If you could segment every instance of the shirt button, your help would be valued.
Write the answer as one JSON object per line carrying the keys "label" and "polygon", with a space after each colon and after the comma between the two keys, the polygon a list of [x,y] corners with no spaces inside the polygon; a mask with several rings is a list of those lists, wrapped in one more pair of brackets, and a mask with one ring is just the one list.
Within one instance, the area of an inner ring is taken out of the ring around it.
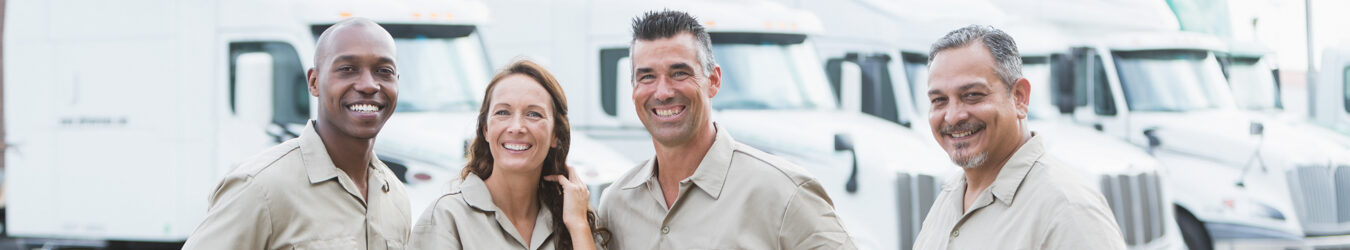
{"label": "shirt button", "polygon": [[667,227],[663,227],[661,230],[662,234],[668,234],[669,230],[669,229],[668,225]]}
{"label": "shirt button", "polygon": [[959,237],[959,230],[955,231],[953,231],[952,236],[954,238]]}

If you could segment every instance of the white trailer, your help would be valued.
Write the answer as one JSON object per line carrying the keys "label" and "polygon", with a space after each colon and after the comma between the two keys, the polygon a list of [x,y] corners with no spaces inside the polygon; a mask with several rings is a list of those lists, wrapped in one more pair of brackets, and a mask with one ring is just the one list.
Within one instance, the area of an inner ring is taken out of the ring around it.
{"label": "white trailer", "polygon": [[309,100],[304,81],[304,70],[309,67],[313,41],[309,37],[309,29],[295,18],[287,2],[263,1],[148,1],[126,2],[84,1],[7,1],[11,10],[6,16],[4,70],[6,145],[7,231],[12,237],[161,242],[182,242],[203,218],[209,194],[222,175],[242,160],[276,143],[287,125],[302,124],[309,118]]}

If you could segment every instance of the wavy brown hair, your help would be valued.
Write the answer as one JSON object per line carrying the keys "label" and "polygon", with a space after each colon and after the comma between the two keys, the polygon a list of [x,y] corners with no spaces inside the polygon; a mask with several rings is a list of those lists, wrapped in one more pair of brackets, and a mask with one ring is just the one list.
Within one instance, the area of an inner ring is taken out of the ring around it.
{"label": "wavy brown hair", "polygon": [[[563,200],[562,189],[559,183],[545,180],[542,177],[559,174],[570,177],[565,164],[570,147],[570,127],[566,97],[560,84],[548,71],[538,64],[528,60],[517,60],[495,75],[487,87],[477,119],[476,135],[468,150],[468,161],[461,175],[461,179],[471,173],[484,179],[489,178],[493,171],[494,158],[491,154],[485,135],[489,107],[492,100],[491,94],[500,81],[512,75],[521,75],[529,77],[540,84],[550,96],[552,100],[554,122],[552,131],[558,147],[550,147],[542,166],[537,193],[542,205],[554,214],[552,227],[556,237],[555,248],[569,250],[574,248],[570,233],[563,221]],[[588,208],[586,218],[593,234],[602,236],[601,239],[607,241],[609,231],[596,228],[596,213]],[[596,242],[598,246],[603,242]]]}

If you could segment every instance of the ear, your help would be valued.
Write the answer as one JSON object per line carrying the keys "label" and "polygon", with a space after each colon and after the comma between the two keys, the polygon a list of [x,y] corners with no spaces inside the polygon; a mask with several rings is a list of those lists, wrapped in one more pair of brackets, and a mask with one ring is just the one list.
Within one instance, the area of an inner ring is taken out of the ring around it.
{"label": "ear", "polygon": [[551,145],[552,148],[558,148],[560,143],[560,139],[554,139]]}
{"label": "ear", "polygon": [[311,95],[315,97],[319,97],[318,83],[317,81],[318,73],[316,68],[309,68],[306,73],[308,89]]}
{"label": "ear", "polygon": [[710,73],[708,77],[708,83],[707,94],[710,99],[716,96],[720,88],[721,82],[721,70],[720,65],[714,65],[713,69]]}
{"label": "ear", "polygon": [[1026,119],[1029,111],[1029,96],[1031,91],[1029,81],[1025,78],[1020,78],[1013,84],[1012,92],[1014,105],[1017,110],[1018,118],[1021,119]]}

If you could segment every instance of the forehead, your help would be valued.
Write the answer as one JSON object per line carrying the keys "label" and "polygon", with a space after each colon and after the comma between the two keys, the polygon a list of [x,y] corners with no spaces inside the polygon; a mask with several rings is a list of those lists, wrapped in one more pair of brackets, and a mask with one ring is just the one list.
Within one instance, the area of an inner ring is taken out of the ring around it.
{"label": "forehead", "polygon": [[395,56],[396,52],[392,38],[377,26],[369,25],[361,26],[346,26],[337,28],[326,41],[321,42],[316,50],[327,52],[330,61],[336,61],[341,59],[357,57],[358,58],[364,57],[385,58],[392,60]]}
{"label": "forehead", "polygon": [[[697,55],[698,51],[693,36],[687,32],[683,32],[671,37],[652,40],[636,40],[633,45],[633,60],[635,65],[648,67],[681,62],[691,64],[697,63]],[[647,64],[656,64],[654,65],[645,65]]]}
{"label": "forehead", "polygon": [[992,55],[981,43],[977,42],[966,46],[942,51],[936,54],[930,66],[928,84],[931,89],[939,89],[962,86],[971,83],[979,83],[992,84],[999,81],[995,70],[996,64]]}
{"label": "forehead", "polygon": [[551,97],[543,86],[532,78],[521,74],[512,74],[498,82],[491,94],[492,105],[503,104],[509,104],[513,106],[517,106],[538,105],[542,107],[550,108],[551,101]]}

